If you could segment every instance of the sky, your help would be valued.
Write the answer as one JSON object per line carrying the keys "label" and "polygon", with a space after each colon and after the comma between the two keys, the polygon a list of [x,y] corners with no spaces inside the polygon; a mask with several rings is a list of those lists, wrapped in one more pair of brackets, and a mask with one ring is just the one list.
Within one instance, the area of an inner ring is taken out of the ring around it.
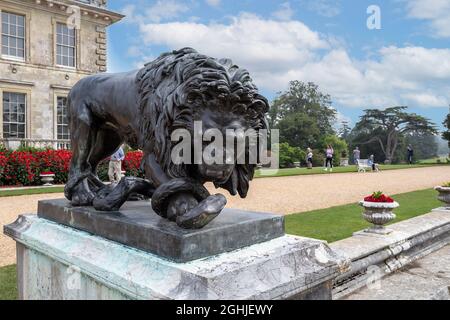
{"label": "sky", "polygon": [[407,105],[410,111],[429,117],[440,129],[449,109],[450,99],[450,0],[280,0],[109,0],[109,9],[125,14],[126,18],[109,28],[109,72],[120,72],[138,68],[165,52],[184,47],[192,47],[202,53],[217,58],[231,58],[236,65],[248,69],[261,93],[272,101],[279,92],[287,89],[290,81],[297,80],[317,83],[322,92],[329,93],[339,114],[337,124],[344,119],[354,126],[365,109]]}

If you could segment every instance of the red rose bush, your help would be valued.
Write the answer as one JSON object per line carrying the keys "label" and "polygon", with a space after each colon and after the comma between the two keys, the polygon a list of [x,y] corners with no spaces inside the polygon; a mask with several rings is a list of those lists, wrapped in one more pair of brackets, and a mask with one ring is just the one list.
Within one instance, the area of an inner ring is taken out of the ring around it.
{"label": "red rose bush", "polygon": [[394,203],[394,199],[390,198],[392,197],[387,196],[380,191],[376,192],[375,192],[371,195],[364,198],[365,203],[366,202],[385,203]]}
{"label": "red rose bush", "polygon": [[[68,150],[50,150],[7,151],[0,152],[0,186],[24,186],[41,185],[41,175],[55,175],[54,184],[64,184],[67,182],[72,152]],[[142,162],[143,153],[139,151],[132,151],[127,153],[123,165],[123,170],[125,170],[127,176],[133,176],[144,177],[144,174],[140,168],[141,160]],[[103,177],[100,173],[100,177],[106,180],[107,176],[105,173]],[[107,173],[107,162],[105,168]]]}

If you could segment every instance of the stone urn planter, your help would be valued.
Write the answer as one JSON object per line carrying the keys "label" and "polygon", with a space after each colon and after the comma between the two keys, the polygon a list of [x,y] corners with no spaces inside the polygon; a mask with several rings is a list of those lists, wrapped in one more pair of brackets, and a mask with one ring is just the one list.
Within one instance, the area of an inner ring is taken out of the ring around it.
{"label": "stone urn planter", "polygon": [[300,168],[301,167],[301,163],[299,162],[295,162],[293,163],[295,168]]}
{"label": "stone urn planter", "polygon": [[450,187],[438,186],[434,189],[439,193],[437,198],[439,198],[437,199],[445,204],[444,208],[447,210],[450,210]]}
{"label": "stone urn planter", "polygon": [[392,211],[400,205],[396,202],[375,202],[361,201],[360,205],[364,208],[363,217],[365,220],[373,224],[373,226],[365,230],[365,232],[385,235],[390,233],[393,231],[383,226],[396,218],[396,216]]}
{"label": "stone urn planter", "polygon": [[43,186],[53,186],[54,178],[55,178],[55,174],[51,173],[44,173],[40,174],[40,176]]}

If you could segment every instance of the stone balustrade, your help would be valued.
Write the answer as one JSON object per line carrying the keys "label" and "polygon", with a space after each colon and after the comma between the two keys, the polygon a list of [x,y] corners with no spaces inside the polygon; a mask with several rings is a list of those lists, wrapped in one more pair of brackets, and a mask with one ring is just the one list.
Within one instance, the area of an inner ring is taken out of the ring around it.
{"label": "stone balustrade", "polygon": [[16,150],[21,147],[49,148],[60,150],[63,149],[70,149],[70,140],[52,139],[27,139],[11,138],[6,139],[0,139],[0,144],[6,148],[12,150]]}

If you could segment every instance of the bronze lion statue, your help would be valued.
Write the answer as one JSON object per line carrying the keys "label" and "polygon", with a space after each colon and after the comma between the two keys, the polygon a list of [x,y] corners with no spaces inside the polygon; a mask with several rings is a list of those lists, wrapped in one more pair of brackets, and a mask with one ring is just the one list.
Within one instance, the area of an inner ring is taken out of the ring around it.
{"label": "bronze lion statue", "polygon": [[[81,79],[72,89],[68,98],[69,118],[73,156],[70,167],[69,179],[64,193],[74,206],[92,206],[101,211],[117,211],[133,193],[152,198],[151,205],[155,212],[185,228],[202,228],[218,215],[227,203],[223,194],[211,195],[203,185],[207,182],[213,182],[217,188],[224,188],[234,195],[238,194],[245,199],[256,165],[248,163],[204,164],[176,164],[171,161],[171,150],[178,143],[171,140],[172,131],[182,128],[192,132],[194,121],[202,121],[203,129],[216,128],[225,133],[227,129],[268,129],[265,116],[269,107],[267,99],[260,95],[248,72],[235,65],[228,59],[215,59],[199,53],[190,47],[164,54],[140,70],[117,74],[98,74]],[[144,154],[141,166],[147,178],[124,177],[116,187],[104,185],[97,176],[97,167],[100,162],[113,154],[124,142],[133,148],[142,150]]]}

